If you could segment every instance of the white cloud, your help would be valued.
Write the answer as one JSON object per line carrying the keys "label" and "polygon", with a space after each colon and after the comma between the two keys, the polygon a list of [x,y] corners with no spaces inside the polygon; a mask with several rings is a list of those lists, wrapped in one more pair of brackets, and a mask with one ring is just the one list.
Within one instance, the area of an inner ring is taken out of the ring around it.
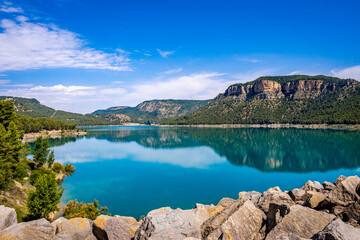
{"label": "white cloud", "polygon": [[46,68],[74,68],[97,69],[105,69],[117,71],[128,71],[132,69],[129,66],[129,59],[124,51],[119,49],[114,53],[108,53],[87,47],[84,41],[80,39],[78,35],[72,32],[58,28],[56,25],[27,22],[27,18],[23,16],[17,16],[17,22],[7,19],[0,20],[0,27],[4,29],[0,34],[0,44],[1,48],[0,55],[0,71],[33,69]]}
{"label": "white cloud", "polygon": [[121,105],[134,106],[145,100],[160,99],[210,99],[216,97],[219,93],[224,92],[228,86],[238,81],[230,81],[224,78],[224,74],[213,72],[215,73],[196,73],[188,75],[165,79],[156,79],[152,81],[134,83],[123,88],[110,86],[66,86],[62,85],[26,87],[13,89],[0,90],[0,95],[34,98],[38,99],[41,103],[57,109],[75,112],[88,113],[98,109]]}
{"label": "white cloud", "polygon": [[336,77],[343,78],[345,79],[350,78],[355,79],[360,81],[360,65],[356,66],[355,66],[347,68],[340,70],[332,70],[331,73]]}
{"label": "white cloud", "polygon": [[164,72],[161,74],[173,74],[181,72],[183,69],[181,68],[174,68],[176,69],[171,69]]}
{"label": "white cloud", "polygon": [[243,58],[238,58],[239,61],[241,61],[253,63],[257,63],[261,60],[258,59],[246,57],[241,57]]}
{"label": "white cloud", "polygon": [[12,4],[9,2],[4,2],[4,5],[0,5],[0,11],[8,13],[22,13],[24,12],[22,8],[18,7],[14,7],[10,6]]}
{"label": "white cloud", "polygon": [[2,85],[7,84],[11,82],[10,80],[0,80],[0,85]]}
{"label": "white cloud", "polygon": [[156,50],[159,52],[159,53],[161,57],[166,58],[170,55],[176,52],[174,51],[163,51],[159,49]]}

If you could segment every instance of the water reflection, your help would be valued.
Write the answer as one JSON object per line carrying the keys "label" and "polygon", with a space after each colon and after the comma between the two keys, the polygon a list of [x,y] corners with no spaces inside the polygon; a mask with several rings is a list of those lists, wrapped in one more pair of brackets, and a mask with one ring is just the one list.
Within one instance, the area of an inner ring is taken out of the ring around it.
{"label": "water reflection", "polygon": [[[66,161],[75,161],[79,162],[90,161],[96,161],[100,159],[119,159],[131,156],[133,160],[163,163],[168,163],[184,167],[194,167],[203,168],[213,164],[223,162],[224,158],[234,165],[240,166],[245,165],[266,172],[301,172],[324,171],[340,169],[357,169],[360,165],[360,134],[356,132],[321,130],[275,129],[231,129],[209,128],[170,128],[148,127],[107,127],[103,128],[88,128],[89,133],[86,137],[86,141],[97,140],[105,140],[113,144],[108,144],[97,142],[93,144],[89,142],[76,145],[76,151],[64,151],[72,153],[65,157],[60,157]],[[51,142],[52,146],[64,144],[68,141],[77,141],[73,138],[68,140],[64,139]],[[120,143],[138,143],[129,145]]]}

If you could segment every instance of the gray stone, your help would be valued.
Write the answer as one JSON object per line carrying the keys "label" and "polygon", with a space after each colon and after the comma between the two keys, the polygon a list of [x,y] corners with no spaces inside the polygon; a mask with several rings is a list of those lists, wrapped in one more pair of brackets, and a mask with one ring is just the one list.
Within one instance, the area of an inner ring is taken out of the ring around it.
{"label": "gray stone", "polygon": [[302,238],[294,234],[290,233],[285,233],[287,234],[280,234],[274,237],[273,239],[280,240],[307,240],[304,238]]}
{"label": "gray stone", "polygon": [[353,203],[358,200],[360,198],[356,191],[357,186],[360,184],[360,178],[357,176],[351,176],[336,184],[337,187],[329,192],[327,198],[322,207],[327,208],[332,207],[338,205],[343,206],[347,206]]}
{"label": "gray stone", "polygon": [[322,184],[325,190],[331,190],[336,188],[336,185],[333,184],[329,182],[325,181],[324,180],[323,184]]}
{"label": "gray stone", "polygon": [[341,182],[345,180],[347,177],[342,175],[341,175],[335,180],[334,184],[337,185]]}
{"label": "gray stone", "polygon": [[290,233],[303,238],[309,238],[320,231],[333,220],[336,216],[330,214],[314,210],[310,208],[305,207],[298,205],[294,205],[290,207],[290,213],[285,216],[280,223],[277,224],[273,229],[267,236],[266,240],[278,239],[277,236],[283,234],[290,234]]}
{"label": "gray stone", "polygon": [[228,239],[242,239],[246,240],[251,239],[255,239],[263,227],[264,220],[266,217],[264,213],[259,209],[255,207],[253,203],[244,196],[239,196],[241,197],[237,200],[230,206],[222,211],[218,214],[207,220],[202,224],[201,229],[201,238],[209,240]]}
{"label": "gray stone", "polygon": [[53,239],[55,234],[55,230],[51,224],[45,219],[39,219],[41,220],[36,220],[28,222],[24,222],[17,224],[11,226],[7,228],[0,233],[0,239],[10,239],[33,240],[44,240]]}
{"label": "gray stone", "polygon": [[264,192],[261,197],[260,197],[258,206],[266,213],[268,212],[269,207],[270,203],[274,203],[278,205],[283,205],[281,204],[289,205],[291,205],[290,206],[295,204],[294,202],[288,194],[281,191],[279,187],[273,187],[275,188],[271,188]]}
{"label": "gray stone", "polygon": [[260,198],[262,194],[258,192],[254,191],[249,191],[251,192],[240,192],[239,195],[241,194],[243,195],[247,198],[256,206],[258,205],[259,201]]}
{"label": "gray stone", "polygon": [[278,223],[282,221],[282,220],[290,211],[290,206],[288,205],[279,205],[274,203],[270,203],[269,208],[269,210],[267,214],[266,228],[266,232],[269,233]]}
{"label": "gray stone", "polygon": [[333,221],[328,225],[320,232],[315,235],[312,239],[317,240],[359,240],[360,238],[360,229],[344,223],[344,222],[339,219]]}
{"label": "gray stone", "polygon": [[315,182],[308,180],[306,183],[301,189],[305,191],[316,191],[318,192],[324,189],[324,187],[317,181],[313,181]]}
{"label": "gray stone", "polygon": [[217,206],[221,206],[225,208],[231,205],[235,202],[235,200],[230,198],[224,197],[226,198],[222,198],[217,205]]}
{"label": "gray stone", "polygon": [[292,200],[296,202],[302,200],[303,200],[303,196],[304,196],[306,192],[302,189],[301,189],[296,188],[292,190],[288,193]]}
{"label": "gray stone", "polygon": [[116,240],[118,239],[129,240],[133,237],[132,236],[129,225],[127,222],[118,218],[105,215],[99,215],[101,216],[97,217],[93,224],[93,233],[98,240]]}
{"label": "gray stone", "polygon": [[65,239],[82,240],[87,238],[88,237],[93,235],[92,232],[92,221],[88,219],[84,218],[75,218],[68,220],[62,217],[52,223],[51,225],[55,228],[56,232],[56,239]]}
{"label": "gray stone", "polygon": [[5,229],[17,223],[17,215],[15,211],[15,209],[6,207],[1,205],[0,206],[0,232]]}

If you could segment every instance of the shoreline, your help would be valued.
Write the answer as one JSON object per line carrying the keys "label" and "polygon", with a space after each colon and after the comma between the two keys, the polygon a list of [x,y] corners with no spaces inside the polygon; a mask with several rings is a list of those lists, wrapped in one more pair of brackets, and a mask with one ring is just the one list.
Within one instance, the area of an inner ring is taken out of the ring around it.
{"label": "shoreline", "polygon": [[81,131],[77,129],[73,130],[64,130],[66,131],[58,130],[50,130],[52,131],[43,130],[39,132],[31,133],[25,133],[22,139],[23,144],[24,143],[27,142],[33,142],[35,141],[37,137],[41,136],[44,138],[51,138],[53,139],[65,137],[72,137],[83,136],[87,135],[87,132]]}
{"label": "shoreline", "polygon": [[267,128],[276,129],[285,128],[308,129],[312,129],[335,130],[359,131],[360,131],[360,125],[358,124],[354,125],[338,124],[200,124],[178,125],[168,125],[154,124],[150,126],[171,127],[182,127],[187,128],[185,127],[202,128]]}

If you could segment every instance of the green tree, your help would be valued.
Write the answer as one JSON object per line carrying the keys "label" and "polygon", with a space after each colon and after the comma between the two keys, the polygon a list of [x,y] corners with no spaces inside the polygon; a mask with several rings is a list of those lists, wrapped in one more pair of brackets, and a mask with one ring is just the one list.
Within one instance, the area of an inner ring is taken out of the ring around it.
{"label": "green tree", "polygon": [[48,162],[50,150],[49,149],[49,143],[48,139],[43,139],[42,136],[40,136],[36,139],[34,148],[32,152],[33,156],[34,154],[33,161],[37,163],[39,167],[40,167],[47,163]]}
{"label": "green tree", "polygon": [[59,210],[57,206],[60,202],[60,199],[63,193],[64,189],[63,187],[58,185],[57,181],[55,179],[55,174],[46,174],[39,177],[35,183],[36,190],[31,192],[29,195],[27,203],[30,218],[34,219],[43,218],[47,218],[50,213]]}
{"label": "green tree", "polygon": [[55,150],[51,150],[47,160],[47,164],[50,169],[53,165],[55,160],[54,151]]}
{"label": "green tree", "polygon": [[96,199],[93,203],[91,203],[77,202],[76,198],[74,201],[70,200],[64,208],[64,212],[63,214],[65,218],[69,219],[73,218],[78,217],[88,218],[94,220],[99,216],[106,213],[109,209],[106,207],[101,207]]}

